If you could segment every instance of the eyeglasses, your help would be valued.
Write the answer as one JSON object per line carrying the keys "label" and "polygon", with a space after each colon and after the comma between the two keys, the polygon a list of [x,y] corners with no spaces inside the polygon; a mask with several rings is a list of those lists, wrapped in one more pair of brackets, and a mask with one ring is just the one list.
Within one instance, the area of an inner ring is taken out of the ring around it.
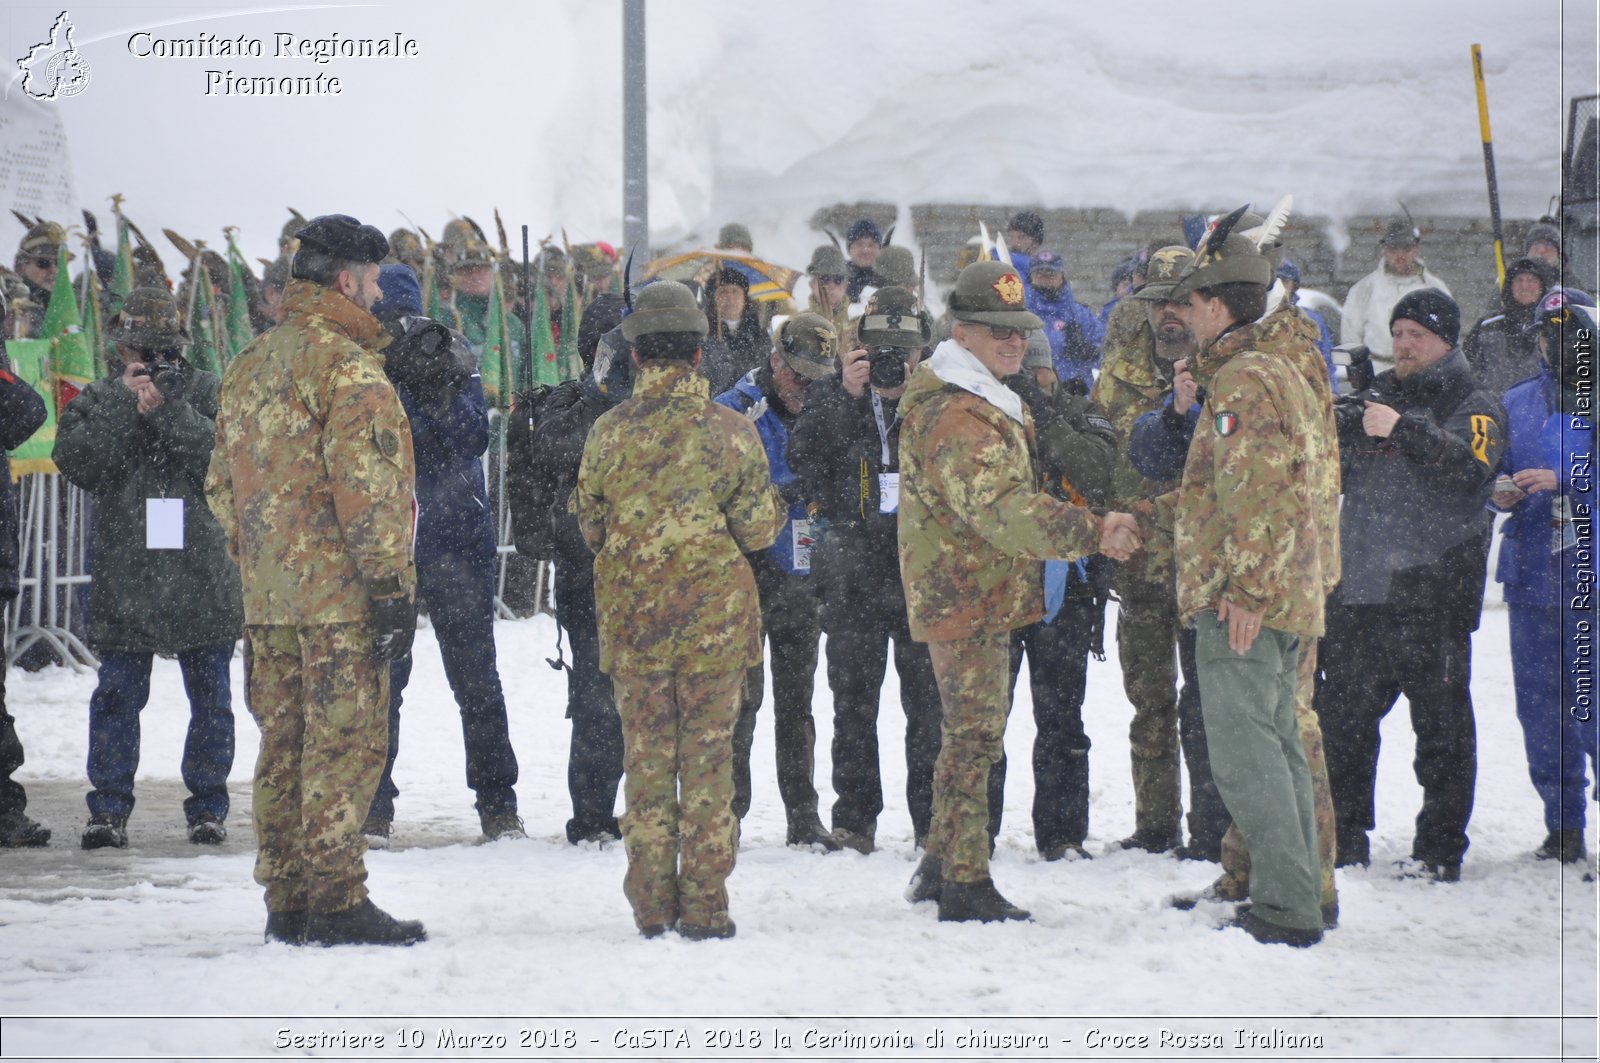
{"label": "eyeglasses", "polygon": [[817,277],[818,282],[822,284],[837,285],[841,285],[846,283],[846,278],[841,275],[825,275]]}
{"label": "eyeglasses", "polygon": [[1017,328],[985,325],[994,340],[1003,342],[1019,337],[1026,339],[1032,329]]}
{"label": "eyeglasses", "polygon": [[34,258],[32,263],[35,268],[43,270],[53,270],[59,267],[58,259],[52,258],[41,258]]}

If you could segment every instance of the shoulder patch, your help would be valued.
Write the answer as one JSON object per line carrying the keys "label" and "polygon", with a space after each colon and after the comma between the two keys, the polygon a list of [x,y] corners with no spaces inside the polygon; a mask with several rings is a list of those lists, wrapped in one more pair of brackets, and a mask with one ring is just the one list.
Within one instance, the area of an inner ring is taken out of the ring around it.
{"label": "shoulder patch", "polygon": [[1232,435],[1239,426],[1239,417],[1232,412],[1224,411],[1216,414],[1214,420],[1215,429],[1218,435],[1226,437]]}
{"label": "shoulder patch", "polygon": [[376,443],[381,453],[386,457],[392,459],[398,455],[400,448],[400,442],[394,430],[384,427],[375,427],[374,435]]}

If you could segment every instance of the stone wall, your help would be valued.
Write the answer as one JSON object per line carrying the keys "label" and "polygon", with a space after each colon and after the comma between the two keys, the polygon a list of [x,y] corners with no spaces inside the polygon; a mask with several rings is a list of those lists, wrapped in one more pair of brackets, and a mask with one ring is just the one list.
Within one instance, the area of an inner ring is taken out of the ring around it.
{"label": "stone wall", "polygon": [[[1103,208],[1045,209],[1034,207],[1044,220],[1047,247],[1063,253],[1078,301],[1097,309],[1109,298],[1109,278],[1116,265],[1153,240],[1176,243],[1183,239],[1179,211],[1144,211],[1130,219],[1119,211]],[[1491,224],[1485,217],[1417,216],[1415,220],[1423,235],[1422,256],[1431,272],[1443,279],[1462,306],[1464,326],[1499,308]],[[1289,256],[1301,267],[1304,287],[1319,289],[1342,303],[1350,286],[1379,262],[1378,239],[1389,216],[1359,216],[1343,220],[1349,243],[1342,253],[1335,251],[1327,217],[1293,215],[1284,236]],[[914,243],[927,250],[927,273],[932,286],[942,292],[953,283],[959,251],[983,221],[992,233],[1001,232],[1013,213],[1029,204],[999,207],[958,204],[926,204],[911,207]],[[840,235],[855,217],[869,216],[886,229],[897,214],[892,203],[850,203],[821,208],[812,218],[813,226]],[[1519,257],[1523,237],[1534,219],[1518,219],[1505,221],[1507,264]]]}

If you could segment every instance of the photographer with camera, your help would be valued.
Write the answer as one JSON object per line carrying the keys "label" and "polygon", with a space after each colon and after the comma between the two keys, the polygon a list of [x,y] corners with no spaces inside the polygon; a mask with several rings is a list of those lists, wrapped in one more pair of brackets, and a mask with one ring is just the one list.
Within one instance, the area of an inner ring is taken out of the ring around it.
{"label": "photographer with camera", "polygon": [[203,485],[214,444],[219,379],[189,364],[181,354],[188,342],[172,294],[162,289],[140,287],[130,292],[109,330],[123,363],[118,371],[89,385],[61,412],[53,458],[62,475],[95,498],[93,590],[87,641],[100,658],[99,681],[90,701],[88,775],[93,788],[87,796],[90,818],[81,838],[82,848],[125,847],[140,745],[139,715],[148,700],[153,655],[176,655],[191,706],[181,774],[191,796],[183,803],[191,843],[217,846],[225,840],[229,798],[227,780],[235,754],[229,668],[243,625],[240,573],[228,556],[224,532],[207,506]]}
{"label": "photographer with camera", "polygon": [[[519,768],[510,741],[504,695],[498,674],[493,629],[495,538],[481,458],[489,444],[487,406],[475,357],[464,336],[424,316],[418,280],[408,265],[381,265],[378,282],[382,294],[372,311],[394,341],[384,351],[385,369],[406,412],[416,458],[417,527],[415,549],[418,597],[426,602],[450,687],[460,710],[465,746],[467,784],[474,792],[484,839],[524,838],[514,789]],[[388,759],[362,829],[371,844],[386,844],[392,829],[396,788],[391,777],[398,751],[401,702],[414,663],[409,650],[390,661]]]}
{"label": "photographer with camera", "polygon": [[[1024,654],[1028,660],[1036,734],[1032,756],[1035,783],[1032,816],[1036,848],[1046,861],[1090,856],[1083,846],[1089,824],[1089,740],[1081,721],[1089,654],[1104,661],[1104,617],[1115,564],[1097,553],[1073,562],[1045,562],[1045,619],[1011,631],[1011,688],[1013,694]],[[1044,329],[1030,333],[1022,371],[1002,381],[1022,398],[1033,418],[1039,459],[1048,494],[1076,505],[1103,507],[1109,498],[1118,442],[1113,425],[1096,403],[1056,376],[1050,344]],[[991,821],[997,829],[1001,802],[990,797]],[[1002,789],[1006,762],[1003,755],[994,767]]]}
{"label": "photographer with camera", "polygon": [[1412,845],[1412,873],[1448,883],[1459,879],[1476,784],[1476,744],[1471,689],[1471,634],[1479,625],[1493,517],[1486,508],[1506,443],[1506,415],[1497,399],[1480,386],[1458,346],[1460,310],[1446,292],[1425,288],[1402,295],[1389,315],[1396,367],[1378,373],[1370,389],[1335,402],[1345,497],[1340,519],[1341,581],[1329,597],[1316,710],[1322,725],[1337,825],[1337,864],[1369,864],[1380,723],[1402,693],[1408,697],[1416,740],[1415,772],[1425,794]]}
{"label": "photographer with camera", "polygon": [[926,645],[910,640],[897,551],[900,423],[897,404],[932,335],[931,320],[908,289],[888,286],[875,292],[860,323],[861,347],[844,353],[840,377],[815,384],[789,438],[788,459],[828,525],[812,555],[826,640],[827,675],[834,702],[832,837],[842,847],[868,854],[874,850],[877,820],[884,807],[876,722],[891,641],[906,724],[906,795],[916,844],[924,843],[932,817],[933,768],[940,746],[940,701]]}

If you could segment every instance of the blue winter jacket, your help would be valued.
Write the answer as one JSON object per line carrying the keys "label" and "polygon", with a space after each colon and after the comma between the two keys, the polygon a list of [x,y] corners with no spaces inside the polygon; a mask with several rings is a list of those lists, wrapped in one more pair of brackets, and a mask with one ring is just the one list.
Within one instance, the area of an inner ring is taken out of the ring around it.
{"label": "blue winter jacket", "polygon": [[[730,389],[717,396],[714,402],[746,415],[759,404],[766,407],[753,421],[769,461],[769,467],[773,483],[786,498],[792,498],[799,488],[798,477],[789,464],[786,452],[789,438],[789,429],[769,404],[757,381],[761,368],[749,372]],[[795,551],[796,537],[795,521],[807,519],[807,506],[803,500],[793,500],[788,507],[788,519],[773,545],[765,553],[780,570],[792,575],[808,575],[810,570],[808,553],[803,567],[796,563]]]}
{"label": "blue winter jacket", "polygon": [[1162,406],[1143,415],[1137,420],[1129,436],[1128,455],[1131,463],[1142,476],[1155,481],[1175,481],[1182,477],[1190,441],[1201,411],[1200,404],[1194,404],[1180,417],[1172,413],[1173,394],[1169,392],[1164,398]]}
{"label": "blue winter jacket", "polygon": [[394,385],[410,422],[415,452],[418,513],[415,561],[420,567],[448,554],[457,554],[487,562],[494,556],[496,541],[481,458],[489,443],[487,405],[479,374],[474,373],[443,418],[427,412],[404,384]]}
{"label": "blue winter jacket", "polygon": [[1031,285],[1026,290],[1025,307],[1043,319],[1057,374],[1062,383],[1074,378],[1091,388],[1094,382],[1093,372],[1099,365],[1100,347],[1105,335],[1104,327],[1094,312],[1074,300],[1070,283],[1065,283],[1056,298],[1047,297]]}

